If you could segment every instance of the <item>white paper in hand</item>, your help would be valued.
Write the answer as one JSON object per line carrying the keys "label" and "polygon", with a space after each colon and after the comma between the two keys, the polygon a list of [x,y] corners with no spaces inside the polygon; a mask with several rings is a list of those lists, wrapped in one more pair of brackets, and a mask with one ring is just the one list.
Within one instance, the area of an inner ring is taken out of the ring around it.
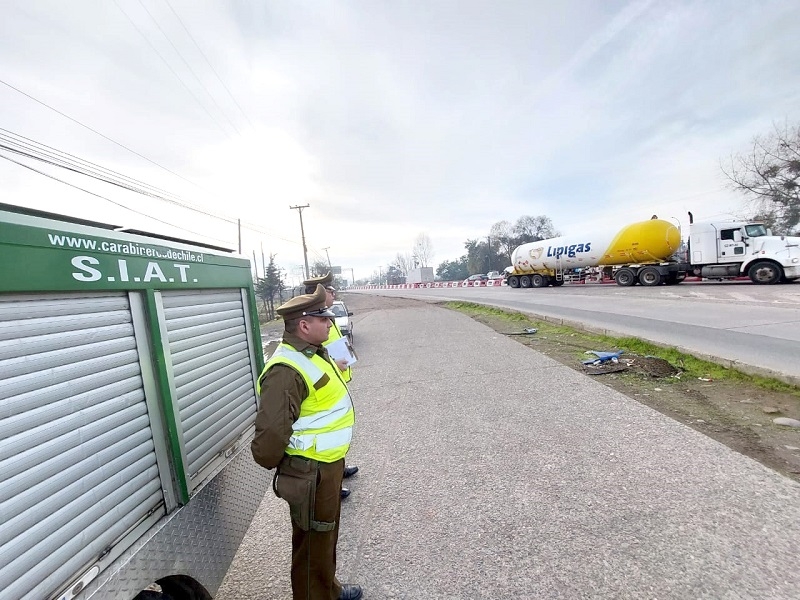
{"label": "white paper in hand", "polygon": [[345,337],[342,337],[325,346],[325,348],[333,361],[345,360],[346,366],[348,367],[356,363],[357,359]]}

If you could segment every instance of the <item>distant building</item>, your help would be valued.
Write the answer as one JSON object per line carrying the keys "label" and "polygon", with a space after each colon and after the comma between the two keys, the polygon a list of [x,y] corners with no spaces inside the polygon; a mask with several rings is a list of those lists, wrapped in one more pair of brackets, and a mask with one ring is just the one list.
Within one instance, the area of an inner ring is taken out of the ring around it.
{"label": "distant building", "polygon": [[406,277],[406,283],[426,283],[434,281],[434,272],[432,267],[420,267],[418,268],[410,269]]}

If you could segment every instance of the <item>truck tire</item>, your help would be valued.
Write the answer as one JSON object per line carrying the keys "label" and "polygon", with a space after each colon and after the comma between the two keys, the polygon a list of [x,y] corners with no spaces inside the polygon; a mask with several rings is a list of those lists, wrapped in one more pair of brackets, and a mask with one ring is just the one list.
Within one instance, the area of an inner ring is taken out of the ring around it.
{"label": "truck tire", "polygon": [[547,287],[547,281],[545,277],[539,274],[535,274],[530,277],[530,282],[531,287],[536,288]]}
{"label": "truck tire", "polygon": [[551,285],[554,287],[558,287],[563,285],[565,281],[561,280],[557,280],[553,279],[551,281]]}
{"label": "truck tire", "polygon": [[183,576],[174,576],[159,581],[165,598],[171,600],[212,600],[211,595],[199,584],[187,577]]}
{"label": "truck tire", "polygon": [[531,279],[528,275],[524,275],[519,277],[519,283],[520,287],[525,288],[530,288],[531,286]]}
{"label": "truck tire", "polygon": [[512,288],[519,288],[520,286],[520,282],[518,277],[516,276],[510,276],[512,277],[508,277],[507,284]]}
{"label": "truck tire", "polygon": [[625,287],[633,286],[636,282],[636,277],[634,273],[631,269],[623,268],[618,270],[614,276],[617,285]]}
{"label": "truck tire", "polygon": [[646,286],[657,286],[661,284],[663,280],[661,273],[655,267],[646,267],[640,271],[638,279],[641,285]]}
{"label": "truck tire", "polygon": [[760,284],[771,285],[779,282],[784,276],[782,268],[775,263],[767,261],[759,261],[750,266],[748,271],[748,275],[753,283]]}

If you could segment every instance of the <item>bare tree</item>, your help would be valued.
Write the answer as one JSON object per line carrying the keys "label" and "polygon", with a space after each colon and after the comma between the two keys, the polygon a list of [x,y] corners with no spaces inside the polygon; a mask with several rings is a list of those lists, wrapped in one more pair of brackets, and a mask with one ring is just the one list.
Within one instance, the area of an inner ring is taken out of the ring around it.
{"label": "bare tree", "polygon": [[393,266],[400,271],[402,275],[407,276],[410,269],[413,268],[413,259],[411,253],[397,253],[395,260],[390,266]]}
{"label": "bare tree", "polygon": [[544,215],[537,216],[521,216],[516,222],[513,228],[516,238],[515,243],[519,244],[547,239],[559,236],[560,234],[555,228],[550,218]]}
{"label": "bare tree", "polygon": [[328,264],[324,260],[318,259],[312,263],[311,268],[312,277],[316,277],[321,276],[327,274],[331,270]]}
{"label": "bare tree", "polygon": [[721,166],[722,170],[732,183],[732,187],[750,198],[754,211],[773,220],[778,233],[788,233],[800,224],[800,126],[790,127],[787,123],[782,126],[774,125],[774,131],[767,135],[757,136],[753,139],[751,150],[747,153],[732,155],[728,166]]}
{"label": "bare tree", "polygon": [[508,263],[511,263],[511,255],[516,245],[514,233],[514,229],[509,221],[503,220],[492,225],[490,229],[489,244],[492,247],[497,249],[497,253],[507,259]]}
{"label": "bare tree", "polygon": [[433,248],[432,243],[429,237],[426,233],[420,233],[415,240],[413,251],[415,262],[418,263],[414,266],[427,267],[433,256]]}

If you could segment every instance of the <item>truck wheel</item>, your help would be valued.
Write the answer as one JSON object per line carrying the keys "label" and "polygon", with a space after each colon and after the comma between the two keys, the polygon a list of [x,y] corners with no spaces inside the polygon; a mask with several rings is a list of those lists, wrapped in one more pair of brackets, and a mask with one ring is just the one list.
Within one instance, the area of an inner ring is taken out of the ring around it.
{"label": "truck wheel", "polygon": [[652,267],[646,267],[640,271],[639,276],[639,282],[644,286],[656,286],[661,284],[663,279],[661,275],[658,270]]}
{"label": "truck wheel", "polygon": [[202,586],[186,576],[173,576],[159,581],[165,598],[171,600],[212,600],[212,597]]}
{"label": "truck wheel", "polygon": [[535,274],[530,277],[531,283],[531,287],[538,288],[545,287],[547,284],[545,277],[539,274]]}
{"label": "truck wheel", "polygon": [[554,287],[558,287],[564,284],[564,281],[562,280],[557,280],[553,279],[552,281],[551,279],[551,285]]}
{"label": "truck wheel", "polygon": [[753,283],[760,284],[764,284],[769,285],[774,284],[780,281],[784,275],[781,267],[774,263],[766,261],[760,261],[753,264],[748,270],[748,274]]}
{"label": "truck wheel", "polygon": [[522,275],[524,276],[520,276],[519,281],[520,287],[524,288],[528,288],[531,287],[531,278],[526,275]]}
{"label": "truck wheel", "polygon": [[513,288],[519,288],[520,286],[520,282],[518,277],[516,276],[513,276],[509,277],[507,282],[510,287]]}
{"label": "truck wheel", "polygon": [[617,285],[625,287],[632,286],[636,283],[636,278],[634,273],[631,269],[624,268],[617,271],[614,277]]}

